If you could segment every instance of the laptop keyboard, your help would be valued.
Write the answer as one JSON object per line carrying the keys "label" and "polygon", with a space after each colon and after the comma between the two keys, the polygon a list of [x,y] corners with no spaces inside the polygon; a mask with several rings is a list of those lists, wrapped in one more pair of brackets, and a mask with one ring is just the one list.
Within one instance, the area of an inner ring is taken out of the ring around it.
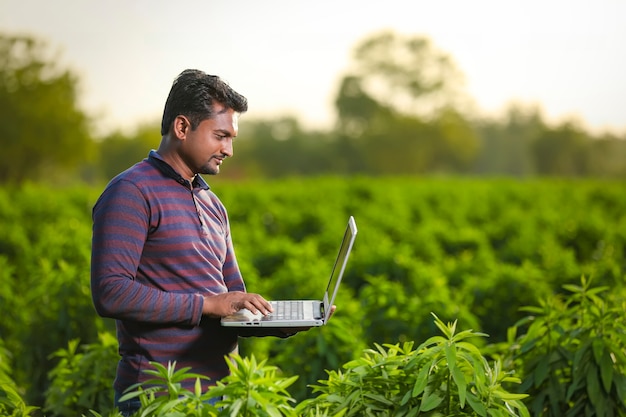
{"label": "laptop keyboard", "polygon": [[274,311],[271,315],[272,319],[289,320],[296,320],[304,318],[303,307],[303,303],[300,301],[281,301],[277,302],[272,302],[272,306]]}

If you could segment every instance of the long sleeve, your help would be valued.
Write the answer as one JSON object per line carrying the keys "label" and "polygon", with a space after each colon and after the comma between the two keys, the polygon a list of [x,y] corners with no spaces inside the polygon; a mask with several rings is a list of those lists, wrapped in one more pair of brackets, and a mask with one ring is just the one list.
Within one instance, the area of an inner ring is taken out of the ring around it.
{"label": "long sleeve", "polygon": [[200,322],[203,300],[200,294],[169,292],[157,286],[150,286],[136,279],[146,239],[150,231],[151,208],[142,192],[132,183],[122,180],[110,184],[95,206],[93,212],[94,225],[93,229],[91,279],[92,295],[95,308],[100,315],[117,319],[151,323],[163,323],[196,325]]}

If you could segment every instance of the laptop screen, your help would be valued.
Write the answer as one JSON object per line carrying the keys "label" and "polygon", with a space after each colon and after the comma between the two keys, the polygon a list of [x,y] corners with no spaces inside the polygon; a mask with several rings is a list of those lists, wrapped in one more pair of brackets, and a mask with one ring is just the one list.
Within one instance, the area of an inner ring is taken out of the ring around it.
{"label": "laptop screen", "polygon": [[324,318],[326,322],[330,314],[330,308],[333,304],[349,257],[357,232],[356,222],[352,216],[350,216],[339,251],[339,252],[332,270],[331,274],[324,296]]}

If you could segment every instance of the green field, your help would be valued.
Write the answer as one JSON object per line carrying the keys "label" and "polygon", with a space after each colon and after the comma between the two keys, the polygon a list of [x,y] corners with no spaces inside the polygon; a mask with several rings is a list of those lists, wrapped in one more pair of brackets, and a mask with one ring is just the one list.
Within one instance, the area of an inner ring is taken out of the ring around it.
{"label": "green field", "polygon": [[[263,293],[267,298],[320,297],[349,214],[355,217],[360,230],[338,299],[338,311],[328,326],[287,339],[244,339],[241,353],[266,358],[288,375],[301,375],[294,387],[296,396],[305,397],[306,386],[326,376],[325,370],[336,369],[374,344],[413,341],[418,344],[438,332],[430,312],[447,322],[458,320],[459,326],[490,335],[475,342],[481,346],[507,341],[507,329],[527,315],[519,309],[563,291],[564,284],[579,284],[584,275],[596,286],[609,286],[612,296],[623,297],[626,266],[626,183],[588,180],[508,180],[326,177],[262,182],[239,182],[213,181],[213,188],[228,208],[236,251],[249,291]],[[56,189],[33,185],[0,189],[0,340],[7,352],[10,374],[30,403],[42,404],[48,384],[48,373],[57,363],[49,356],[75,338],[83,344],[99,343],[98,334],[112,331],[111,323],[95,316],[89,292],[89,266],[91,229],[90,210],[101,189],[86,188]]]}

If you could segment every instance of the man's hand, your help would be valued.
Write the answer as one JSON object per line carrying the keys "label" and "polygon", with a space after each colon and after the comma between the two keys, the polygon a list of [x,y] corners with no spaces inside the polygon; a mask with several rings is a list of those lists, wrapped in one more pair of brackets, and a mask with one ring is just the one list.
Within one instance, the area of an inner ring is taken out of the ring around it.
{"label": "man's hand", "polygon": [[203,296],[204,300],[203,309],[203,315],[218,317],[224,317],[235,313],[244,308],[248,309],[251,313],[255,314],[260,313],[264,315],[268,315],[272,312],[272,308],[269,302],[264,299],[261,295],[257,294],[238,291],[234,291],[221,294],[208,296]]}

